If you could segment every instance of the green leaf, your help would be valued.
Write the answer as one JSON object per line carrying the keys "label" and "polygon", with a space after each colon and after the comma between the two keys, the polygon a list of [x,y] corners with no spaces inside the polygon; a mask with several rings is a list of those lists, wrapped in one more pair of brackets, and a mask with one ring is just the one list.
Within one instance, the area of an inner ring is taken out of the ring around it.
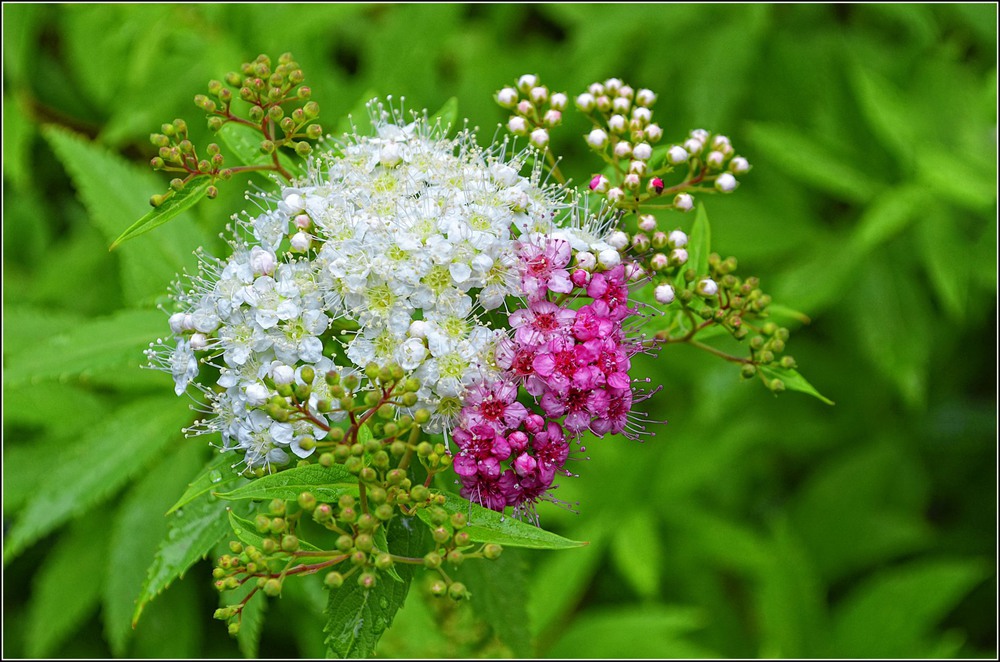
{"label": "green leaf", "polygon": [[168,529],[147,572],[147,577],[132,617],[133,627],[137,623],[146,605],[169,586],[176,578],[181,577],[197,561],[209,553],[230,528],[226,513],[226,504],[210,494],[203,494],[182,509],[174,512],[168,519]]}
{"label": "green leaf", "polygon": [[200,466],[205,448],[201,443],[187,442],[152,470],[129,491],[113,518],[109,535],[110,547],[103,564],[108,568],[103,591],[102,612],[105,636],[115,656],[122,657],[127,655],[127,645],[133,634],[131,619],[137,597],[141,593],[148,569],[155,556],[158,546],[167,534],[168,521],[162,514],[176,492],[185,484],[188,478]]}
{"label": "green leaf", "polygon": [[[404,604],[415,569],[411,564],[400,564],[399,572],[403,580],[399,582],[380,577],[374,588],[366,590],[355,581],[347,581],[341,588],[330,591],[326,612],[328,620],[324,628],[329,655],[341,658],[358,657],[369,657],[375,654],[377,644],[379,639],[392,623],[396,613]],[[390,521],[388,530],[389,550],[393,555],[421,557],[426,553],[427,529],[412,518],[396,517]]]}
{"label": "green leaf", "polygon": [[813,396],[825,403],[829,405],[834,405],[834,402],[821,394],[800,374],[796,370],[785,368],[778,366],[758,366],[759,372],[765,377],[770,380],[777,378],[783,381],[786,389],[805,393]]}
{"label": "green leaf", "polygon": [[[236,638],[239,649],[245,658],[252,659],[259,657],[259,646],[263,628],[267,602],[263,595],[258,594],[247,602],[242,609],[239,622],[240,628]],[[256,587],[252,582],[248,582],[242,586],[234,590],[223,592],[220,596],[220,606],[231,606],[241,603]]]}
{"label": "green leaf", "polygon": [[169,330],[163,312],[158,310],[122,310],[108,317],[98,318],[75,325],[39,344],[9,357],[4,372],[5,387],[15,387],[29,382],[76,377],[85,378],[95,373],[134,369],[144,362],[143,352],[151,340]]}
{"label": "green leaf", "polygon": [[921,143],[920,136],[913,115],[912,107],[903,97],[894,84],[877,73],[872,68],[856,60],[851,69],[851,83],[862,113],[875,136],[882,142],[883,146],[895,155],[900,163],[907,167],[912,160],[914,148]]}
{"label": "green leaf", "polygon": [[194,480],[189,483],[187,488],[183,494],[166,513],[168,515],[200,496],[212,490],[231,485],[242,477],[234,468],[234,455],[226,452],[217,453],[205,466],[202,471]]}
{"label": "green leaf", "polygon": [[881,186],[868,174],[857,170],[855,166],[836,155],[830,150],[812,138],[800,128],[775,124],[755,123],[750,126],[750,137],[756,150],[760,155],[756,160],[759,168],[762,162],[772,164],[785,174],[839,199],[862,204],[873,198]]}
{"label": "green leaf", "polygon": [[616,568],[638,595],[647,599],[655,598],[660,593],[660,563],[664,555],[661,541],[656,526],[656,516],[650,509],[636,508],[623,518],[611,543],[611,554]]}
{"label": "green leaf", "polygon": [[52,655],[64,640],[78,628],[98,605],[108,547],[108,539],[102,530],[87,521],[81,521],[61,537],[46,557],[34,579],[29,611],[26,637],[28,657],[46,657]]}
{"label": "green leaf", "polygon": [[861,259],[873,249],[898,234],[923,213],[928,203],[928,197],[925,188],[913,185],[905,185],[887,190],[879,195],[867,205],[850,238],[850,246],[846,252],[856,260]]}
{"label": "green leaf", "polygon": [[936,207],[932,207],[926,210],[917,227],[917,235],[925,266],[937,297],[952,320],[963,322],[975,291],[971,287],[973,276],[972,269],[977,260],[970,256],[976,248],[962,236],[960,225],[954,215]]}
{"label": "green leaf", "polygon": [[834,637],[830,651],[833,656],[845,658],[896,658],[919,657],[926,651],[925,637],[935,625],[954,609],[964,596],[987,576],[986,564],[968,560],[939,560],[923,559],[900,567],[888,568],[876,573],[845,598],[837,607],[833,630]]}
{"label": "green leaf", "polygon": [[[256,547],[261,550],[264,539],[262,535],[258,533],[254,522],[236,515],[231,508],[227,508],[229,524],[234,534],[240,541],[246,545]],[[306,551],[322,551],[318,547],[304,540],[300,540],[300,548]]]}
{"label": "green leaf", "polygon": [[[453,494],[445,493],[446,501],[441,507],[449,513],[462,513],[468,515],[468,524],[464,530],[473,542],[496,543],[509,546],[542,549],[565,549],[584,546],[589,543],[569,540],[563,537],[504,514],[480,506]],[[430,516],[424,508],[418,511],[419,518],[430,524]]]}
{"label": "green leaf", "polygon": [[150,231],[171,220],[194,205],[207,195],[208,189],[211,184],[211,179],[206,176],[193,178],[181,191],[175,191],[164,203],[154,208],[137,220],[119,235],[112,243],[108,250],[113,250],[126,241]]}
{"label": "green leaf", "polygon": [[498,638],[510,649],[514,656],[521,658],[533,657],[534,650],[527,606],[529,593],[527,570],[522,552],[514,549],[505,549],[500,557],[494,560],[477,560],[462,564],[455,572],[456,579],[465,583],[471,595],[470,603],[474,611],[488,623]]}
{"label": "green leaf", "polygon": [[[217,133],[221,138],[223,143],[232,151],[236,158],[242,165],[253,166],[273,166],[272,155],[261,152],[260,147],[263,136],[259,131],[245,125],[234,122],[227,122]],[[279,164],[294,177],[302,175],[304,162],[301,158],[293,159],[285,149],[280,149],[278,153]],[[267,175],[266,171],[258,174]]]}
{"label": "green leaf", "polygon": [[547,653],[547,657],[555,659],[606,658],[634,659],[639,658],[706,658],[719,657],[713,651],[686,639],[685,635],[704,627],[705,617],[700,609],[684,606],[651,604],[651,605],[586,610],[573,623]]}
{"label": "green leaf", "polygon": [[304,491],[311,491],[320,502],[335,502],[342,494],[358,492],[358,479],[339,464],[327,468],[317,465],[310,465],[282,471],[253,480],[231,492],[221,493],[216,496],[226,500],[266,500],[277,499],[294,500]]}
{"label": "green leaf", "polygon": [[[94,226],[99,230],[109,244],[120,235],[122,229],[149,212],[148,191],[162,189],[165,184],[151,173],[137,168],[119,156],[77,134],[58,127],[47,126],[41,131],[69,174]],[[127,248],[102,257],[109,265],[120,264],[123,293],[128,301],[141,304],[152,304],[164,294],[169,283],[181,272],[192,271],[197,263],[192,249],[206,244],[207,237],[193,222],[170,224],[153,236],[149,236],[130,242]]]}
{"label": "green leaf", "polygon": [[429,117],[429,126],[433,126],[438,123],[444,133],[450,133],[455,127],[458,120],[458,101],[457,97],[450,97],[443,105],[440,109]]}
{"label": "green leaf", "polygon": [[379,98],[380,94],[374,88],[369,88],[361,96],[348,114],[341,118],[337,124],[335,135],[337,137],[347,134],[355,133],[359,136],[371,135],[373,128],[368,105],[369,101]]}
{"label": "green leaf", "polygon": [[697,277],[708,276],[708,260],[711,249],[711,233],[706,209],[704,204],[699,204],[694,223],[690,234],[687,248],[689,255],[689,267],[695,271]]}
{"label": "green leaf", "polygon": [[150,397],[119,408],[114,417],[88,431],[54,463],[44,481],[38,485],[34,499],[30,501],[15,523],[4,543],[4,560],[5,564],[25,550],[29,545],[62,524],[106,499],[144,469],[150,461],[162,453],[165,446],[178,438],[180,428],[191,418],[187,403],[172,398]]}
{"label": "green leaf", "polygon": [[193,578],[187,581],[180,581],[149,607],[143,620],[135,628],[130,656],[137,659],[148,658],[181,660],[196,658],[206,650],[202,643],[206,624],[214,628],[220,626],[206,618],[206,604],[203,600],[203,594],[199,589],[210,582],[207,578]]}
{"label": "green leaf", "polygon": [[937,145],[921,146],[918,150],[915,157],[918,177],[920,181],[956,204],[974,211],[987,213],[996,202],[996,166],[985,170]]}

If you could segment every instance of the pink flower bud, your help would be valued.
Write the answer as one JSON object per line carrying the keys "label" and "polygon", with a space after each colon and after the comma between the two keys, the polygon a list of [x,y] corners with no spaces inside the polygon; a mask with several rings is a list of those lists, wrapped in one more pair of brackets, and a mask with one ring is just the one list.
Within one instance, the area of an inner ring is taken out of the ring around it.
{"label": "pink flower bud", "polygon": [[509,119],[508,126],[509,130],[516,135],[527,135],[528,126],[526,120],[522,117],[514,116]]}
{"label": "pink flower bud", "polygon": [[631,144],[626,141],[621,141],[615,145],[613,152],[619,158],[628,158],[631,154]]}
{"label": "pink flower bud", "polygon": [[537,466],[537,461],[532,456],[527,453],[523,453],[514,460],[513,466],[517,474],[522,477],[530,474],[534,472]]}
{"label": "pink flower bud", "polygon": [[609,200],[614,203],[618,203],[625,199],[625,193],[620,187],[614,187],[608,190],[607,195]]}
{"label": "pink flower bud", "polygon": [[312,242],[310,235],[302,231],[299,231],[290,238],[290,244],[293,251],[300,252],[307,252],[311,246]]}
{"label": "pink flower bud", "polygon": [[193,333],[190,339],[190,347],[192,351],[200,351],[205,349],[207,345],[207,337],[202,333]]}
{"label": "pink flower bud", "polygon": [[604,82],[604,86],[606,90],[609,94],[617,94],[623,84],[619,78],[613,77],[608,79]]}
{"label": "pink flower bud", "polygon": [[610,110],[612,105],[611,99],[606,95],[603,94],[595,98],[595,103],[597,108],[603,112],[606,112]]}
{"label": "pink flower bud", "polygon": [[623,186],[627,189],[631,190],[635,190],[639,188],[640,182],[640,178],[637,174],[633,173],[628,173],[625,177],[623,181]]}
{"label": "pink flower bud", "polygon": [[[577,287],[584,288],[590,280],[590,273],[582,268],[574,270],[570,277],[571,282]],[[588,254],[593,260],[593,255]]]}
{"label": "pink flower bud", "polygon": [[668,266],[669,262],[667,256],[662,253],[655,253],[650,260],[650,265],[654,270],[659,271],[663,270]]}
{"label": "pink flower bud", "polygon": [[556,93],[551,95],[550,101],[550,105],[552,109],[560,111],[564,110],[567,103],[567,95],[564,93]]}
{"label": "pink flower bud", "polygon": [[637,175],[641,177],[644,175],[647,169],[648,165],[645,161],[634,160],[629,163],[629,172]]}
{"label": "pink flower bud", "polygon": [[710,135],[708,131],[703,129],[696,129],[689,132],[690,137],[695,139],[702,143],[705,143]]}
{"label": "pink flower bud", "polygon": [[527,116],[531,115],[534,110],[534,106],[530,101],[526,100],[522,100],[517,103],[516,109],[518,114],[523,116]]}
{"label": "pink flower bud", "polygon": [[610,186],[609,180],[603,175],[598,174],[592,178],[589,184],[590,189],[598,193],[603,193],[607,192]]}
{"label": "pink flower bud", "polygon": [[311,220],[309,216],[305,214],[298,214],[294,219],[294,225],[299,229],[303,230],[308,229],[311,225]]}
{"label": "pink flower bud", "polygon": [[724,155],[720,152],[716,150],[712,150],[706,155],[705,160],[708,167],[714,169],[721,169],[724,159]]}
{"label": "pink flower bud", "polygon": [[600,83],[592,83],[588,88],[588,92],[595,97],[605,94],[605,87]]}
{"label": "pink flower bud", "polygon": [[539,149],[545,149],[549,142],[549,135],[547,130],[543,128],[539,128],[531,132],[530,139],[532,145]]}
{"label": "pink flower bud", "polygon": [[255,275],[269,275],[273,273],[277,264],[276,256],[271,251],[263,249],[258,246],[251,248],[250,259],[250,266]]}
{"label": "pink flower bud", "polygon": [[657,195],[661,194],[664,189],[664,183],[661,178],[656,177],[650,180],[649,185],[650,190],[655,192]]}
{"label": "pink flower bud", "polygon": [[659,141],[662,137],[663,133],[662,129],[659,125],[655,124],[650,124],[645,127],[645,134],[650,142],[655,143]]}
{"label": "pink flower bud", "polygon": [[543,86],[532,87],[529,93],[531,100],[536,104],[542,104],[547,101],[549,92],[547,88]]}
{"label": "pink flower bud", "polygon": [[[597,261],[595,256],[590,251],[580,251],[576,253],[576,259],[577,267],[579,267],[578,271],[582,270],[591,271],[596,267]],[[571,278],[578,278],[575,271]],[[572,281],[576,284],[576,280]]]}
{"label": "pink flower bud", "polygon": [[656,218],[651,214],[645,214],[639,217],[638,228],[644,232],[653,232],[656,228]]}
{"label": "pink flower bud", "polygon": [[631,100],[634,96],[635,93],[633,88],[628,85],[624,85],[619,89],[618,93],[620,97],[623,97]]}
{"label": "pink flower bud", "polygon": [[553,127],[561,123],[562,114],[559,110],[551,109],[544,114],[543,121],[546,125],[546,126]]}
{"label": "pink flower bud", "polygon": [[689,256],[686,249],[681,248],[677,248],[672,250],[669,257],[671,263],[679,265],[685,264],[688,260]]}

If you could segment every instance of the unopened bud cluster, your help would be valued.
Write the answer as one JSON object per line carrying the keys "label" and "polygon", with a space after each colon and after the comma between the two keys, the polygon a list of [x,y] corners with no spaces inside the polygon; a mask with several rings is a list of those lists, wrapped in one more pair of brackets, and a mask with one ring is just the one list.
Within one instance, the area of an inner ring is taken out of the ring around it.
{"label": "unopened bud cluster", "polygon": [[550,138],[549,131],[560,124],[568,101],[566,93],[561,92],[551,93],[548,87],[543,85],[535,74],[525,74],[520,77],[515,86],[505,87],[496,93],[495,99],[500,106],[512,111],[507,123],[508,130],[515,135],[528,137],[531,144],[538,149],[543,151],[548,147]]}
{"label": "unopened bud cluster", "polygon": [[[260,55],[252,62],[242,64],[241,73],[229,72],[224,82],[216,80],[209,81],[208,94],[195,95],[194,103],[208,115],[208,126],[213,131],[219,131],[226,123],[235,122],[260,131],[259,151],[271,157],[271,164],[261,165],[248,164],[231,168],[223,168],[224,158],[218,145],[214,143],[208,145],[203,159],[188,137],[186,123],[180,119],[162,126],[162,133],[154,133],[149,138],[159,152],[149,163],[154,170],[183,174],[171,180],[169,192],[150,197],[151,206],[159,207],[175,193],[181,191],[193,180],[208,176],[211,182],[206,195],[212,199],[217,195],[216,180],[229,180],[236,171],[274,171],[288,179],[292,178],[278,160],[278,151],[285,146],[302,158],[312,153],[312,146],[307,140],[318,140],[322,135],[322,128],[315,121],[319,114],[319,105],[310,99],[312,89],[303,85],[304,75],[289,53],[281,55],[275,68],[267,55]],[[238,99],[250,105],[244,117],[233,113],[233,100]]]}

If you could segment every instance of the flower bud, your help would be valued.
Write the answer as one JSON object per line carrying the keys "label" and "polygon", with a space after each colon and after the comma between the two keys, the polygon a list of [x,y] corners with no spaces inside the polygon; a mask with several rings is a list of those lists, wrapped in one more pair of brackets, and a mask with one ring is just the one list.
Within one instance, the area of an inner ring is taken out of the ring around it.
{"label": "flower bud", "polygon": [[650,180],[648,187],[649,191],[658,195],[662,193],[664,189],[664,182],[659,177],[655,177]]}
{"label": "flower bud", "polygon": [[694,138],[689,138],[683,145],[683,147],[689,154],[694,155],[700,154],[704,147],[704,144],[700,141]]}
{"label": "flower bud", "polygon": [[276,385],[284,385],[291,384],[294,379],[294,370],[290,366],[279,364],[272,369],[272,378]]}
{"label": "flower bud", "polygon": [[727,172],[726,172],[719,175],[715,182],[715,188],[724,193],[732,192],[737,187],[738,183],[734,176]]}
{"label": "flower bud", "polygon": [[662,253],[655,253],[650,260],[650,265],[653,270],[657,271],[661,271],[667,267],[669,263],[667,256]]}
{"label": "flower bud", "polygon": [[629,236],[621,230],[612,232],[606,241],[613,248],[620,250],[626,247],[629,242]]}
{"label": "flower bud", "polygon": [[586,91],[576,97],[575,102],[576,107],[583,112],[589,113],[595,108],[595,96]]}
{"label": "flower bud", "polygon": [[669,242],[673,247],[678,248],[684,247],[687,243],[688,239],[687,235],[683,231],[675,230],[669,234],[668,239]]}
{"label": "flower bud", "polygon": [[649,89],[643,88],[636,93],[635,98],[637,105],[644,107],[649,107],[653,105],[658,96]]}
{"label": "flower bud", "polygon": [[636,173],[631,173],[626,175],[623,181],[623,186],[627,189],[632,191],[637,190],[640,184],[640,178]]}
{"label": "flower bud", "polygon": [[527,93],[533,88],[537,86],[538,80],[538,76],[531,74],[526,74],[519,77],[517,85],[518,89],[525,93]]}
{"label": "flower bud", "polygon": [[516,104],[518,100],[518,92],[513,88],[507,87],[500,90],[497,94],[497,103],[504,108],[513,108]]}
{"label": "flower bud", "polygon": [[607,191],[607,195],[609,200],[614,203],[618,203],[624,200],[625,196],[625,192],[621,188],[617,187],[613,187]]}
{"label": "flower bud", "polygon": [[[570,277],[571,282],[577,287],[584,288],[590,282],[590,273],[581,268],[574,270]],[[517,450],[523,448],[527,445],[527,435],[517,430],[508,437],[508,442],[513,449]],[[510,439],[516,435],[515,439],[519,443],[512,443]]]}
{"label": "flower bud", "polygon": [[673,286],[667,283],[662,284],[657,286],[654,291],[654,297],[657,302],[663,304],[670,304],[675,298],[675,292]]}
{"label": "flower bud", "polygon": [[551,95],[549,102],[552,109],[562,112],[564,110],[568,100],[566,93],[556,93]]}
{"label": "flower bud", "polygon": [[652,153],[652,147],[647,143],[639,143],[633,147],[632,152],[633,158],[645,161],[651,157]]}
{"label": "flower bud", "polygon": [[633,120],[637,122],[642,126],[643,126],[649,123],[651,119],[651,112],[648,108],[642,107],[638,107],[633,109],[631,116]]}
{"label": "flower bud", "polygon": [[391,168],[399,164],[402,160],[400,145],[395,142],[389,142],[381,147],[379,157],[379,162],[383,167]]}
{"label": "flower bud", "polygon": [[606,92],[613,95],[618,93],[624,83],[618,78],[613,77],[608,79],[604,83],[604,85]]}
{"label": "flower bud", "polygon": [[274,271],[277,265],[277,259],[275,255],[272,251],[264,249],[258,246],[254,246],[251,251],[250,256],[250,265],[255,275],[271,275]]}
{"label": "flower bud", "polygon": [[523,136],[528,134],[528,125],[526,120],[522,117],[517,116],[513,116],[509,119],[508,126],[508,130],[516,135],[520,135]]}
{"label": "flower bud", "polygon": [[595,97],[605,94],[605,88],[603,84],[595,82],[588,86],[588,92]]}
{"label": "flower bud", "polygon": [[549,90],[543,86],[537,86],[530,89],[528,93],[530,98],[533,103],[541,105],[547,102],[549,94]]}
{"label": "flower bud", "polygon": [[696,290],[700,295],[708,297],[715,296],[718,292],[718,285],[714,280],[707,278],[700,281],[697,285]]}
{"label": "flower bud", "polygon": [[653,232],[656,228],[656,218],[651,214],[644,214],[639,217],[638,226],[639,229],[644,232]]}
{"label": "flower bud", "polygon": [[305,202],[301,195],[293,192],[290,192],[283,196],[283,202],[290,213],[295,214],[305,209]]}
{"label": "flower bud", "polygon": [[543,115],[543,123],[549,127],[553,127],[561,123],[562,117],[561,111],[554,109],[550,109]]}
{"label": "flower bud", "polygon": [[685,248],[675,248],[671,252],[669,257],[671,264],[682,265],[688,261],[689,255]]}
{"label": "flower bud", "polygon": [[721,169],[724,161],[724,156],[720,151],[713,150],[708,153],[705,158],[706,165],[710,168],[715,169]]}
{"label": "flower bud", "polygon": [[168,321],[171,331],[176,335],[180,335],[185,330],[184,325],[185,317],[185,313],[176,313],[171,315]]}
{"label": "flower bud", "polygon": [[604,193],[609,191],[610,185],[610,181],[603,175],[598,174],[592,178],[589,184],[590,189],[598,193]]}
{"label": "flower bud", "polygon": [[627,113],[631,108],[631,101],[627,98],[619,96],[613,99],[612,106],[613,110],[617,113]]}
{"label": "flower bud", "polygon": [[744,174],[749,171],[750,165],[745,157],[737,156],[730,161],[729,167],[730,171],[736,175]]}
{"label": "flower bud", "polygon": [[628,158],[631,154],[631,144],[626,141],[621,141],[616,144],[612,152],[619,158]]}
{"label": "flower bud", "polygon": [[310,217],[306,214],[300,214],[294,217],[293,223],[297,228],[302,230],[306,230],[310,228],[312,223]]}
{"label": "flower bud", "polygon": [[611,131],[617,134],[621,134],[624,133],[628,125],[626,118],[620,114],[615,114],[610,117],[608,121],[608,125]]}
{"label": "flower bud", "polygon": [[531,132],[530,141],[532,145],[539,149],[545,149],[549,142],[549,135],[547,130],[543,128],[538,128]]}
{"label": "flower bud", "polygon": [[656,143],[662,138],[663,132],[661,127],[656,124],[650,124],[644,128],[647,139],[652,143]]}
{"label": "flower bud", "polygon": [[535,109],[533,105],[529,100],[525,99],[518,102],[516,106],[516,112],[520,115],[525,117],[530,116],[534,113]]}
{"label": "flower bud", "polygon": [[647,169],[648,165],[645,161],[638,160],[634,160],[629,163],[629,173],[633,173],[641,177],[644,175]]}
{"label": "flower bud", "polygon": [[586,138],[588,145],[595,149],[602,149],[608,144],[608,135],[603,129],[595,129],[590,132]]}
{"label": "flower bud", "polygon": [[595,102],[597,109],[603,112],[607,112],[611,110],[612,104],[611,99],[606,95],[602,94],[602,95],[596,97]]}
{"label": "flower bud", "polygon": [[596,267],[597,261],[596,257],[590,251],[580,251],[576,253],[576,265],[580,270],[591,271]]}
{"label": "flower bud", "polygon": [[302,231],[298,232],[290,238],[290,244],[293,251],[300,252],[307,252],[311,246],[312,242],[310,235]]}
{"label": "flower bud", "polygon": [[691,195],[686,193],[679,193],[674,200],[674,207],[678,210],[684,212],[690,211],[693,207],[693,199]]}
{"label": "flower bud", "polygon": [[598,263],[603,269],[610,269],[621,263],[621,255],[617,250],[611,249],[607,249],[600,252],[597,257]]}

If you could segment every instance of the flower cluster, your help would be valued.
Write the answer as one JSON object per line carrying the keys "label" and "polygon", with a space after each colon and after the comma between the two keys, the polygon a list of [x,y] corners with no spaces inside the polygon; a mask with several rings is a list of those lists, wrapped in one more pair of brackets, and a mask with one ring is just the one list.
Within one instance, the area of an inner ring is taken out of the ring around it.
{"label": "flower cluster", "polygon": [[[459,423],[453,438],[464,451],[476,417],[498,402],[509,404],[504,425],[494,424],[496,436],[536,422],[516,400],[520,385],[539,400],[547,418],[521,435],[531,435],[536,452],[545,439],[563,435],[540,425],[566,415],[565,427],[575,435],[597,418],[617,420],[628,390],[627,367],[602,376],[598,363],[621,364],[619,339],[605,326],[620,323],[628,313],[621,255],[608,239],[609,219],[596,214],[581,222],[581,213],[560,188],[540,186],[537,168],[528,178],[519,174],[525,154],[508,155],[505,145],[483,152],[468,132],[449,140],[425,118],[407,124],[378,106],[376,136],[354,136],[336,150],[312,161],[309,179],[283,188],[276,199],[262,198],[263,212],[236,220],[242,237],[231,240],[232,254],[224,260],[201,255],[200,273],[174,295],[180,310],[169,317],[173,340],[148,349],[149,363],[172,373],[178,395],[192,385],[205,393],[207,417],[191,428],[189,433],[221,433],[223,449],[239,449],[247,470],[264,470],[312,455],[318,442],[347,417],[350,407],[338,380],[349,375],[364,382],[368,366],[398,365],[415,384],[414,395],[399,403],[401,415],[430,414],[421,427],[426,432],[446,432]],[[547,489],[566,453],[542,460],[531,499]],[[580,311],[548,301],[550,293],[564,298],[577,288],[594,300]],[[528,381],[511,360],[530,351],[537,366]],[[196,381],[205,364],[219,369],[214,387]],[[578,344],[580,371],[556,364]],[[525,456],[517,465],[524,477],[536,471]],[[619,423],[595,424],[594,430],[620,429]],[[576,252],[573,279],[567,269]],[[605,384],[617,394],[600,395]],[[577,402],[585,390],[590,404]],[[549,317],[560,320],[548,331]]]}
{"label": "flower cluster", "polygon": [[[528,306],[510,313],[509,323],[514,332],[498,348],[497,360],[504,373],[499,380],[480,384],[470,396],[453,436],[460,448],[453,464],[463,483],[462,495],[499,511],[510,505],[517,512],[530,512],[537,501],[547,496],[557,473],[570,474],[563,468],[570,452],[570,440],[589,430],[600,438],[609,433],[636,437],[636,432],[627,430],[628,418],[636,398],[629,373],[631,356],[641,347],[637,341],[627,338],[626,322],[638,312],[629,305],[625,266],[620,264],[606,271],[593,273],[578,268],[569,273],[570,245],[565,239],[551,238],[543,245],[529,244],[520,251],[522,286],[528,297]],[[519,385],[533,397],[541,413],[533,412],[514,400]],[[576,308],[565,305],[566,301],[587,302]],[[508,460],[508,469],[500,463]]]}

